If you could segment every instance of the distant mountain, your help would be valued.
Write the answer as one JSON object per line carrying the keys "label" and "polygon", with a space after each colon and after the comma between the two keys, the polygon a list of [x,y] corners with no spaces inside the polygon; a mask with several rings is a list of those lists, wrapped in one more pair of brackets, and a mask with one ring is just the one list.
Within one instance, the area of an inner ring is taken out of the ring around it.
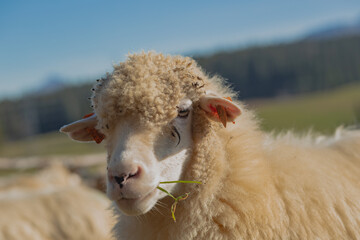
{"label": "distant mountain", "polygon": [[360,35],[360,18],[357,22],[353,23],[340,23],[328,25],[315,30],[306,35],[305,38],[307,40],[318,40],[334,38],[348,36],[356,35]]}
{"label": "distant mountain", "polygon": [[34,93],[39,94],[46,94],[50,93],[63,89],[66,85],[65,79],[59,75],[55,74],[48,76],[43,83]]}

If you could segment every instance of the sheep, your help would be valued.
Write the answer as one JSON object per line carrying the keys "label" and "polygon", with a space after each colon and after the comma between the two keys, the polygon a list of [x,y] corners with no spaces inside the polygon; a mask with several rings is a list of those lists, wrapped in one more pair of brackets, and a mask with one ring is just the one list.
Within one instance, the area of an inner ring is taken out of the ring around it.
{"label": "sheep", "polygon": [[0,188],[0,239],[8,240],[17,239],[40,240],[55,239],[111,239],[110,229],[113,221],[109,210],[110,202],[101,193],[83,186],[80,179],[77,175],[69,173],[65,168],[60,165],[53,165],[34,175],[22,176],[3,181]]}
{"label": "sheep", "polygon": [[[117,239],[360,239],[360,131],[341,130],[335,137],[318,137],[314,134],[307,137],[300,138],[291,133],[277,136],[262,132],[255,114],[235,98],[235,94],[219,76],[207,76],[192,58],[177,56],[167,56],[153,52],[128,55],[127,60],[115,66],[113,72],[109,73],[95,84],[91,99],[95,114],[62,127],[60,131],[68,134],[70,138],[79,141],[106,141],[107,156],[107,195],[112,200],[117,218],[113,233]],[[174,196],[189,193],[188,199],[179,203],[176,212],[176,222],[172,221],[169,210],[172,200],[156,188],[160,182],[169,180],[197,180],[204,184],[183,184],[177,183],[162,186]]]}
{"label": "sheep", "polygon": [[36,175],[32,174],[25,174],[17,176],[5,178],[0,183],[0,194],[5,195],[7,198],[10,194],[25,193],[32,193],[36,191],[50,190],[57,189],[63,187],[73,186],[77,186],[81,184],[81,180],[79,176],[75,174],[70,174],[66,168],[62,164],[58,162],[53,162],[38,173]]}

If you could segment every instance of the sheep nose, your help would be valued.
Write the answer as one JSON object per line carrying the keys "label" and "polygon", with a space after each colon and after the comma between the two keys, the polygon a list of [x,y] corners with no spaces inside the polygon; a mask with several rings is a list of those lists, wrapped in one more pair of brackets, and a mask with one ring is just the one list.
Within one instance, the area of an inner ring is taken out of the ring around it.
{"label": "sheep nose", "polygon": [[125,173],[118,175],[112,176],[110,173],[110,179],[114,179],[115,181],[120,187],[121,189],[124,186],[129,179],[137,177],[140,175],[140,167],[137,167],[136,170],[129,173]]}
{"label": "sheep nose", "polygon": [[117,183],[121,186],[125,181],[126,178],[127,180],[127,176],[123,176],[119,177],[120,176],[115,176],[114,178]]}

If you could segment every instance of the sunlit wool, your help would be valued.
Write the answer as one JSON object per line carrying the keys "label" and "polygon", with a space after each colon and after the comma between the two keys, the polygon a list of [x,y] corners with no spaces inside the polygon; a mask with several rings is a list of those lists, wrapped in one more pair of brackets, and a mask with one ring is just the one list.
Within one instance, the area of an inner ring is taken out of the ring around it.
{"label": "sunlit wool", "polygon": [[[344,131],[336,137],[323,137],[316,141],[316,135],[305,138],[296,138],[291,134],[274,137],[260,131],[254,113],[239,102],[234,100],[242,109],[242,113],[234,124],[229,123],[227,128],[209,118],[199,106],[199,99],[209,90],[220,96],[233,97],[234,93],[224,85],[219,77],[208,77],[191,58],[166,56],[150,52],[132,55],[127,60],[114,68],[114,72],[109,74],[95,86],[92,101],[98,120],[97,127],[99,131],[111,132],[118,119],[135,113],[141,116],[141,123],[156,126],[166,124],[177,115],[176,106],[182,98],[189,98],[193,103],[192,136],[193,141],[192,154],[183,169],[181,179],[203,181],[203,185],[184,184],[179,186],[177,193],[190,192],[190,198],[178,205],[176,213],[177,222],[174,223],[168,214],[169,209],[148,212],[140,217],[125,217],[119,214],[118,223],[114,229],[115,235],[120,239],[360,239],[360,131]],[[158,201],[160,205],[171,206],[171,199],[165,198]]]}

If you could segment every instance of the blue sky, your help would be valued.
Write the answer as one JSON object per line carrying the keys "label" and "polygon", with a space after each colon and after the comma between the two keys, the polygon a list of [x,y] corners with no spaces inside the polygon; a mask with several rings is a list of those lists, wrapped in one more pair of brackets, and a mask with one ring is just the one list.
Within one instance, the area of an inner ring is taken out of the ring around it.
{"label": "blue sky", "polygon": [[39,86],[50,75],[57,74],[73,82],[97,77],[112,69],[112,64],[122,61],[128,52],[138,52],[142,50],[154,50],[167,53],[180,54],[258,43],[294,38],[310,30],[323,25],[340,21],[350,22],[360,18],[360,0],[304,0],[300,1],[290,0],[254,0],[232,1],[228,0],[216,1],[205,0],[159,1],[82,0],[42,1],[10,1],[0,0],[0,98],[16,96]]}

